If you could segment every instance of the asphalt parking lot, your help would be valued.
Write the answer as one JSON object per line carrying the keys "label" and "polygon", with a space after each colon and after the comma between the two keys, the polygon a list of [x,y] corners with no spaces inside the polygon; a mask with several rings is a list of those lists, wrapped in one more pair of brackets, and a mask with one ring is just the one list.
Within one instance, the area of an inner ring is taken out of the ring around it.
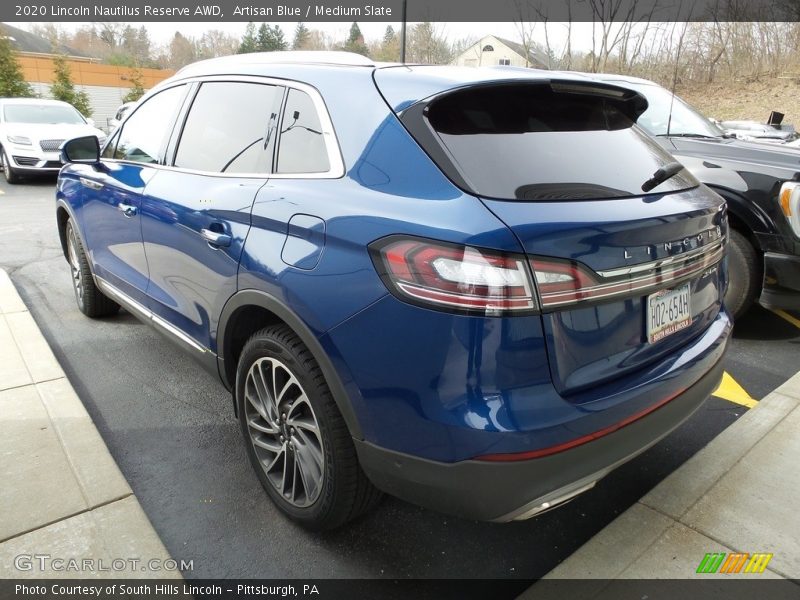
{"label": "asphalt parking lot", "polygon": [[0,263],[9,273],[172,557],[193,561],[194,569],[183,573],[186,578],[284,577],[289,578],[536,578],[544,575],[739,417],[750,406],[799,370],[800,314],[776,314],[758,307],[737,323],[726,369],[730,376],[724,395],[732,400],[714,397],[689,421],[655,447],[602,480],[597,487],[566,506],[529,521],[502,525],[471,522],[447,517],[389,498],[372,512],[346,529],[322,535],[308,533],[284,519],[266,498],[246,459],[228,393],[211,377],[157,333],[123,311],[116,318],[93,321],[84,317],[75,306],[67,265],[62,256],[55,226],[52,179],[13,186],[0,181]]}

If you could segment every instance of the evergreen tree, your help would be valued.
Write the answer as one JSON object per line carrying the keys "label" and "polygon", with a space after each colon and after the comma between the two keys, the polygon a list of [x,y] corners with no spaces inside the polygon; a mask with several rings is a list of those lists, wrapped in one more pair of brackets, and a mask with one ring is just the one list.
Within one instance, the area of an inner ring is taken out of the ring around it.
{"label": "evergreen tree", "polygon": [[4,36],[0,34],[0,97],[30,97],[35,95],[30,85],[24,80],[20,66],[13,54],[10,41]]}
{"label": "evergreen tree", "polygon": [[238,52],[239,54],[256,52],[258,48],[255,24],[253,22],[249,22],[246,27],[244,35],[239,46]]}
{"label": "evergreen tree", "polygon": [[344,50],[357,53],[366,56],[368,53],[368,49],[364,41],[364,38],[356,21],[351,26],[348,39],[344,46]]}
{"label": "evergreen tree", "polygon": [[400,60],[400,41],[399,36],[390,24],[387,28],[380,46],[375,54],[376,60],[391,62]]}
{"label": "evergreen tree", "polygon": [[85,91],[77,90],[72,82],[70,70],[67,64],[64,56],[60,55],[53,58],[55,78],[50,90],[51,95],[54,99],[66,102],[73,106],[86,117],[91,116],[92,112],[88,96]]}
{"label": "evergreen tree", "polygon": [[129,92],[122,98],[124,103],[137,101],[144,95],[145,91],[143,84],[141,71],[137,68],[134,68],[129,78],[133,85]]}
{"label": "evergreen tree", "polygon": [[272,35],[269,46],[266,51],[285,51],[288,47],[288,43],[286,42],[284,34],[280,26],[276,24],[272,29]]}
{"label": "evergreen tree", "polygon": [[257,37],[256,42],[256,46],[257,50],[263,52],[268,51],[271,43],[272,37],[272,32],[271,27],[266,24],[267,23],[262,23],[259,28]]}
{"label": "evergreen tree", "polygon": [[310,41],[310,32],[303,22],[299,22],[296,27],[293,40],[292,47],[293,50],[301,50],[306,49]]}
{"label": "evergreen tree", "polygon": [[275,51],[282,51],[287,49],[287,43],[285,40],[283,32],[278,25],[272,26],[263,23],[259,31],[257,43],[258,51],[268,52]]}

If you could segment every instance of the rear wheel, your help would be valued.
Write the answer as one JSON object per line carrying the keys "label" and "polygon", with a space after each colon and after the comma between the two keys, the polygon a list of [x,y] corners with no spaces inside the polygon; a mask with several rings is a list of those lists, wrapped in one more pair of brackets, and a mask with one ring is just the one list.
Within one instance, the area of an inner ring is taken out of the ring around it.
{"label": "rear wheel", "polygon": [[253,335],[245,345],[237,367],[236,394],[239,419],[249,458],[265,490],[280,510],[309,529],[320,530],[335,528],[356,517],[373,506],[382,494],[371,484],[360,467],[351,437],[316,361],[300,339],[285,325],[267,327]]}
{"label": "rear wheel", "polygon": [[16,170],[14,170],[10,163],[10,160],[4,148],[2,151],[2,165],[4,174],[6,181],[10,184],[16,184],[20,182],[20,177]]}
{"label": "rear wheel", "polygon": [[760,268],[758,254],[744,234],[732,228],[729,232],[730,240],[728,259],[729,284],[725,297],[725,303],[730,313],[737,319],[744,315],[756,299],[760,288]]}
{"label": "rear wheel", "polygon": [[84,250],[70,219],[66,225],[65,234],[67,245],[67,255],[76,301],[79,308],[85,315],[93,318],[112,315],[119,311],[119,305],[104,295],[95,285]]}

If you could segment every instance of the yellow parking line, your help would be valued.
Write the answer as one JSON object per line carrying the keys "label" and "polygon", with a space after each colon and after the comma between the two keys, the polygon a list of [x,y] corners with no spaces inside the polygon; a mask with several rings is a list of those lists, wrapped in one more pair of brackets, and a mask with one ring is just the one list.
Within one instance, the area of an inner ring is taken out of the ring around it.
{"label": "yellow parking line", "polygon": [[772,312],[780,317],[784,319],[798,328],[800,328],[800,320],[794,317],[783,310],[773,309]]}
{"label": "yellow parking line", "polygon": [[718,388],[711,394],[717,397],[751,408],[755,407],[759,402],[754,399],[726,372],[724,372],[722,380]]}

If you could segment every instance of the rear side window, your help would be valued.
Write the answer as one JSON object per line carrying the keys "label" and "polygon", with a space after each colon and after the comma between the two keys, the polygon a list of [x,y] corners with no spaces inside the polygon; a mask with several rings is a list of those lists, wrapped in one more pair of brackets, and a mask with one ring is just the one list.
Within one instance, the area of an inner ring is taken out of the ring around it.
{"label": "rear side window", "polygon": [[179,143],[175,159],[175,166],[184,168],[217,173],[269,173],[272,156],[272,128],[276,111],[275,106],[283,89],[272,85],[246,82],[207,82],[202,84],[191,106]]}
{"label": "rear side window", "polygon": [[310,96],[302,90],[290,89],[288,95],[281,126],[281,133],[278,152],[277,172],[284,174],[326,173],[331,168],[327,152],[326,143],[318,113]]}
{"label": "rear side window", "polygon": [[[476,194],[493,198],[528,201],[616,198],[643,194],[642,186],[658,169],[675,160],[633,124],[646,105],[638,95],[612,89],[546,82],[533,84],[504,84],[474,87],[450,93],[431,102],[424,113],[431,140],[447,150],[437,154],[450,160],[450,165],[439,165],[447,172],[449,168],[457,170],[459,179]],[[695,187],[697,181],[685,170],[654,188],[653,194]]]}
{"label": "rear side window", "polygon": [[116,145],[112,142],[107,146],[105,155],[113,152],[113,158],[121,160],[146,163],[155,163],[159,161],[160,153],[172,128],[173,120],[182,102],[185,91],[185,85],[180,85],[163,91],[147,99],[124,124],[116,140]]}

